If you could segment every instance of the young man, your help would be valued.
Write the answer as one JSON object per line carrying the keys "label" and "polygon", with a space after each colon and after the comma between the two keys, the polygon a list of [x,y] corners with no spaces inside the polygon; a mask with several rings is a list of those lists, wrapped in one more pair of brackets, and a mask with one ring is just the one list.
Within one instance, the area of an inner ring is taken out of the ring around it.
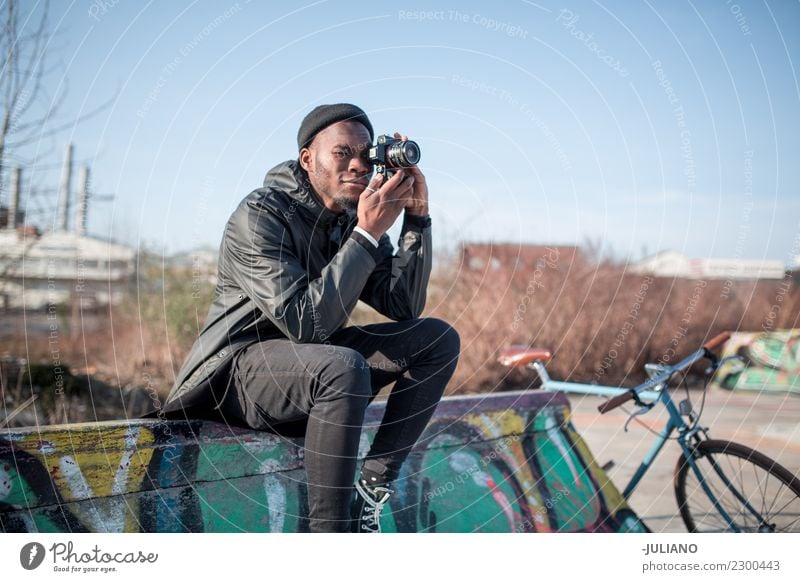
{"label": "young man", "polygon": [[[227,223],[220,250],[219,283],[205,325],[182,368],[164,409],[192,414],[217,409],[228,422],[268,431],[283,424],[307,419],[304,458],[307,472],[310,526],[311,531],[379,531],[380,511],[391,494],[390,484],[431,417],[456,366],[460,340],[452,327],[437,319],[421,318],[431,266],[431,231],[425,177],[417,167],[400,170],[388,179],[373,174],[367,153],[375,135],[365,112],[351,104],[320,105],[305,117],[298,132],[299,158],[278,165],[266,175],[264,187],[252,192],[240,204]],[[394,382],[384,417],[353,490],[361,430],[366,407],[380,388]],[[343,327],[359,298],[395,322],[358,327]],[[404,223],[396,253],[386,232],[402,214]]]}

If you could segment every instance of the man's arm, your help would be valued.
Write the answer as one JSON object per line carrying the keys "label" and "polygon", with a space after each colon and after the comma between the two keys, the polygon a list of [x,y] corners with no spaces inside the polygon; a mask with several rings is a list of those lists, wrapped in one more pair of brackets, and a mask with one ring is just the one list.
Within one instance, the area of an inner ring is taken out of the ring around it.
{"label": "man's arm", "polygon": [[374,269],[365,286],[360,299],[387,317],[394,320],[405,320],[419,317],[424,309],[426,300],[426,292],[432,265],[431,257],[432,251],[430,219],[405,213],[397,252],[393,254],[394,250],[387,235],[382,236],[379,242],[379,249],[382,259]]}
{"label": "man's arm", "polygon": [[[288,231],[289,226],[277,215],[262,208],[251,207],[235,215],[228,227],[223,249],[224,268],[227,274],[285,336],[296,343],[322,343],[347,320],[380,256],[365,238],[355,235],[348,239],[328,265],[323,268],[318,278],[310,280],[306,269],[298,258]],[[258,204],[253,200],[247,204]]]}
{"label": "man's arm", "polygon": [[[410,195],[406,197],[404,205],[405,213],[397,253],[392,256],[393,249],[387,236],[381,236],[380,248],[383,259],[378,265],[367,283],[361,298],[365,302],[387,317],[396,320],[404,320],[419,317],[424,309],[426,301],[426,292],[432,266],[432,249],[429,210],[429,195],[425,176],[417,165],[402,170],[412,188]],[[394,137],[407,142],[408,137],[395,131]]]}

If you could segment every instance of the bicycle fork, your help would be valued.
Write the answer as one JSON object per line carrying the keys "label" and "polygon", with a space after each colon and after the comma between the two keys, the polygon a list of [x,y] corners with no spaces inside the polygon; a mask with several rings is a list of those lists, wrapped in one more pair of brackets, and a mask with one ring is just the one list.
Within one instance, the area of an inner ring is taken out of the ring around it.
{"label": "bicycle fork", "polygon": [[[740,530],[711,488],[702,473],[696,461],[700,457],[697,446],[702,442],[697,433],[703,428],[697,427],[689,430],[681,415],[681,411],[670,398],[665,390],[658,395],[669,412],[669,419],[664,427],[658,434],[655,441],[625,488],[622,494],[625,499],[629,499],[636,487],[661,451],[664,445],[677,428],[681,434],[678,440],[682,450],[683,459],[689,466],[696,477],[704,492],[712,502],[713,506],[734,531],[739,532]],[[709,455],[709,462],[714,471],[718,475],[724,486],[757,520],[761,529],[773,529],[733,484],[713,458]]]}
{"label": "bicycle fork", "polygon": [[[633,492],[660,452],[665,444],[677,427],[670,419],[658,436],[622,493],[625,500],[629,499]],[[695,460],[698,456],[696,447],[699,442],[691,446],[683,438],[679,440],[681,446],[684,462],[688,464],[698,480],[703,490],[719,513],[734,531],[738,532],[739,530],[732,518],[726,511],[706,481]],[[731,491],[763,524],[763,520],[725,476],[714,460],[710,458],[712,466],[729,491]]]}

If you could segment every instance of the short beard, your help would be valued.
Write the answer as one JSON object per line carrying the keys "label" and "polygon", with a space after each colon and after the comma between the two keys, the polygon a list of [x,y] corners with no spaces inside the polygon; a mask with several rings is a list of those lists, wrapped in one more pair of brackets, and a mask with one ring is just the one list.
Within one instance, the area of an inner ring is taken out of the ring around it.
{"label": "short beard", "polygon": [[348,198],[342,195],[332,195],[332,200],[340,207],[347,210],[353,210],[357,209],[358,205],[358,199]]}
{"label": "short beard", "polygon": [[357,209],[358,203],[358,198],[349,198],[341,192],[337,192],[333,194],[322,194],[321,189],[315,188],[314,183],[321,184],[329,183],[334,173],[317,161],[313,174],[314,180],[311,180],[311,173],[307,173],[313,189],[322,199],[328,197],[341,208],[347,210],[353,210]]}

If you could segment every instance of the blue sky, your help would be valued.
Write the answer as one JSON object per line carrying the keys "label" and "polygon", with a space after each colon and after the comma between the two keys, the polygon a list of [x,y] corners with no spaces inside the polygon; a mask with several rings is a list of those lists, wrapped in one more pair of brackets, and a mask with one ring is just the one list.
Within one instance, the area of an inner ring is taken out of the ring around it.
{"label": "blue sky", "polygon": [[331,0],[307,3],[227,2],[144,2],[97,0],[93,2],[56,2],[52,8],[56,72],[47,78],[51,94],[67,79],[70,87],[64,110],[76,117],[114,96],[113,104],[97,116],[35,146],[29,154],[37,164],[27,174],[55,189],[63,143],[74,141],[77,158],[91,164],[94,192],[116,194],[113,202],[97,202],[90,210],[90,233],[172,251],[218,245],[227,216],[243,196],[260,185],[268,168],[296,155],[295,134],[303,115],[320,103],[348,101],[364,107],[378,132],[402,131],[420,142],[439,248],[451,248],[459,241],[501,241],[568,244],[601,241],[619,259],[672,248],[692,256],[788,259],[800,251],[800,131],[800,37],[800,2],[682,2],[453,2],[354,3]]}

